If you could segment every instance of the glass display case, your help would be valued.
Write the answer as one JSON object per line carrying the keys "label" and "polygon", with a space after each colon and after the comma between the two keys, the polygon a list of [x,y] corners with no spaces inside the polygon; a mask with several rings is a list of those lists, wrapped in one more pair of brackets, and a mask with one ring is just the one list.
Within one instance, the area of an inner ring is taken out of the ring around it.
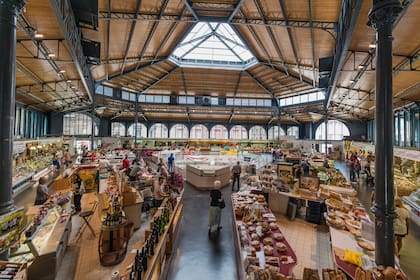
{"label": "glass display case", "polygon": [[[54,279],[60,265],[69,240],[71,229],[71,215],[67,214],[61,214],[61,207],[55,206],[48,210],[44,217],[41,219],[34,218],[28,225],[26,232],[21,237],[21,243],[19,247],[11,252],[10,261],[22,263],[27,262],[29,266],[28,269],[28,279]],[[47,267],[50,269],[45,269]]]}

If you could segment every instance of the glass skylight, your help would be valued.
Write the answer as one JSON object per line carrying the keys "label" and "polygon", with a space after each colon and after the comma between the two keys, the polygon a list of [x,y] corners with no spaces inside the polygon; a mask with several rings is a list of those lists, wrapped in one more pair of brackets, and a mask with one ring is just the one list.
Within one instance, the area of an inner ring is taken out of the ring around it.
{"label": "glass skylight", "polygon": [[213,23],[199,22],[178,46],[170,57],[171,60],[182,67],[219,68],[245,69],[255,64],[257,61],[253,55],[230,26],[225,23]]}

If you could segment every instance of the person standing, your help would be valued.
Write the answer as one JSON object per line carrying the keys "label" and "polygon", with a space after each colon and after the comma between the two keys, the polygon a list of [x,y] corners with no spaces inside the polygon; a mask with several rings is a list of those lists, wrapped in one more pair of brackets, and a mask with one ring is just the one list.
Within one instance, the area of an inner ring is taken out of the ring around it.
{"label": "person standing", "polygon": [[73,200],[74,198],[74,203],[75,211],[77,212],[81,212],[81,202],[82,196],[85,190],[84,185],[79,175],[80,174],[75,173],[73,176],[73,191],[74,195]]}
{"label": "person standing", "polygon": [[353,182],[355,181],[355,164],[352,160],[350,163],[349,169],[351,170],[349,170],[350,176],[350,181]]}
{"label": "person standing", "polygon": [[53,153],[53,158],[52,163],[55,168],[55,170],[57,173],[60,169],[60,164],[57,156],[56,153]]}
{"label": "person standing", "polygon": [[154,207],[157,208],[161,205],[164,199],[164,198],[168,196],[165,189],[165,178],[163,177],[159,177],[158,181],[155,181],[154,185],[153,194],[154,198],[153,203]]}
{"label": "person standing", "polygon": [[399,256],[402,245],[402,241],[404,237],[408,234],[409,224],[409,211],[405,208],[401,199],[401,198],[397,197],[395,200],[395,212],[397,216],[394,221],[394,233],[395,251],[395,255]]}
{"label": "person standing", "polygon": [[128,176],[129,172],[128,174],[129,171],[130,165],[130,160],[128,159],[128,155],[125,155],[125,157],[122,162],[122,169],[125,170],[125,171]]}
{"label": "person standing", "polygon": [[41,177],[38,182],[39,182],[38,186],[37,187],[36,196],[34,205],[41,205],[45,203],[48,199],[50,196],[48,192],[47,178],[45,177]]}
{"label": "person standing", "polygon": [[219,190],[221,183],[218,179],[214,184],[215,189],[211,190],[210,193],[210,208],[209,213],[208,230],[208,234],[210,235],[212,231],[212,227],[216,225],[217,225],[217,231],[221,230],[222,229],[221,222],[221,213],[222,209],[220,206],[223,199],[221,191]]}
{"label": "person standing", "polygon": [[238,192],[240,189],[240,176],[242,171],[241,166],[239,160],[236,165],[233,166],[232,171],[232,175],[233,179],[232,184],[232,191],[234,191],[234,187],[236,181],[237,182],[237,186]]}
{"label": "person standing", "polygon": [[173,154],[172,152],[168,158],[168,165],[169,173],[173,173],[174,171],[174,161],[175,159]]}
{"label": "person standing", "polygon": [[66,149],[64,153],[64,159],[66,167],[67,168],[69,168],[71,161],[71,156],[68,149]]}
{"label": "person standing", "polygon": [[137,160],[135,164],[131,169],[129,175],[129,180],[132,182],[136,181],[137,177],[137,174],[141,169],[140,165],[138,161]]}

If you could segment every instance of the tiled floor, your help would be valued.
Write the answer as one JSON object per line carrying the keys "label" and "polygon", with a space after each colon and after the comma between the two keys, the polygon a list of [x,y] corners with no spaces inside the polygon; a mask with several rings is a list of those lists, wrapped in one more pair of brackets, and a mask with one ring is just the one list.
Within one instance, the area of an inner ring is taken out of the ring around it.
{"label": "tiled floor", "polygon": [[297,263],[293,270],[293,274],[296,279],[300,279],[302,277],[304,268],[318,269],[319,273],[324,268],[333,268],[333,263],[332,259],[328,228],[325,226],[309,223],[300,218],[293,221],[291,221],[282,215],[276,215],[278,223],[284,235],[291,246],[294,250],[297,257]]}

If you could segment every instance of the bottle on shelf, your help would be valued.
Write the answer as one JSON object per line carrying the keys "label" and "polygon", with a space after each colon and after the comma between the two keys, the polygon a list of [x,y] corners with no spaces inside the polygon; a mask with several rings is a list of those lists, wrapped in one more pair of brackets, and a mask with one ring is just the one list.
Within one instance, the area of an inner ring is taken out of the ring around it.
{"label": "bottle on shelf", "polygon": [[142,255],[142,261],[143,271],[146,272],[148,267],[148,257],[145,251],[145,248],[143,247],[141,255]]}

